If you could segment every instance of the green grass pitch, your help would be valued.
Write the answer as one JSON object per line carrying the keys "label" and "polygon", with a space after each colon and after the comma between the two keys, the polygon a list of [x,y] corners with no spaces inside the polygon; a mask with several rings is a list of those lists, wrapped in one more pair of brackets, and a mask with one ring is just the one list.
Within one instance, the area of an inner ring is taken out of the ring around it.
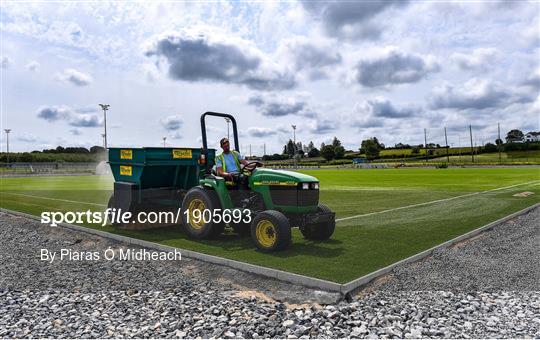
{"label": "green grass pitch", "polygon": [[[361,170],[315,170],[306,172],[317,177],[321,182],[321,201],[327,204],[336,212],[338,221],[336,231],[332,239],[324,242],[305,241],[298,230],[293,229],[293,243],[287,251],[267,254],[256,251],[249,238],[242,238],[230,233],[216,240],[200,241],[188,240],[179,226],[143,231],[120,231],[110,227],[100,228],[108,231],[210,254],[337,282],[344,283],[436,245],[531,205],[540,202],[540,168],[524,168],[381,169]],[[0,207],[38,215],[43,211],[80,211],[104,209],[112,188],[112,178],[92,176],[0,178]],[[536,194],[526,197],[514,197],[513,194],[529,190]]]}

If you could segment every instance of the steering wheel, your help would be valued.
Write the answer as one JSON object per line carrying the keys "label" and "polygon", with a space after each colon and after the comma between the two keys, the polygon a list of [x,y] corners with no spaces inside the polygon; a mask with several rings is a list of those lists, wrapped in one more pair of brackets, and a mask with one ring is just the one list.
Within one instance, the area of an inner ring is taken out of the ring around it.
{"label": "steering wheel", "polygon": [[257,167],[262,167],[263,165],[264,164],[258,161],[251,161],[246,164],[241,166],[241,172],[244,172],[244,170],[249,171],[250,173],[254,171]]}

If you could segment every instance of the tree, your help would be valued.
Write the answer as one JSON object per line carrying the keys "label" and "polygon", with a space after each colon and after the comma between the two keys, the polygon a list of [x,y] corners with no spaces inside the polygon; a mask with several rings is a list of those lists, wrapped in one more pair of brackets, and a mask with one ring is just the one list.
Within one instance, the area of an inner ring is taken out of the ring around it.
{"label": "tree", "polygon": [[320,155],[320,151],[315,147],[311,148],[308,152],[308,157],[319,157]]}
{"label": "tree", "polygon": [[104,148],[101,146],[93,146],[89,149],[90,153],[98,153],[105,152],[105,148]]}
{"label": "tree", "polygon": [[283,154],[288,155],[289,159],[290,158],[295,154],[295,147],[294,143],[290,138],[289,140],[285,146],[284,147]]}
{"label": "tree", "polygon": [[307,151],[308,153],[313,149],[315,148],[313,141],[310,141],[307,147]]}
{"label": "tree", "polygon": [[372,160],[378,157],[380,153],[380,145],[375,137],[374,137],[362,141],[361,148],[360,150],[364,153],[369,160]]}
{"label": "tree", "polygon": [[332,142],[332,146],[335,148],[341,146],[341,143],[339,139],[336,139],[338,138],[334,136],[334,138]]}
{"label": "tree", "polygon": [[488,153],[492,152],[496,152],[498,151],[498,147],[494,144],[490,143],[486,143],[484,147],[484,152]]}
{"label": "tree", "polygon": [[411,153],[412,154],[419,154],[420,152],[420,147],[418,146],[416,146],[412,148]]}
{"label": "tree", "polygon": [[385,145],[379,142],[377,138],[378,137],[372,137],[372,139],[376,144],[379,149],[380,150],[385,149]]}
{"label": "tree", "polygon": [[335,156],[334,147],[331,145],[323,145],[321,148],[320,153],[323,158],[328,161],[329,161],[335,158]]}
{"label": "tree", "polygon": [[517,129],[513,129],[507,133],[506,139],[507,143],[519,142],[523,141],[524,137],[524,136],[523,132]]}
{"label": "tree", "polygon": [[495,140],[495,144],[499,146],[503,144],[503,143],[502,139],[498,138]]}
{"label": "tree", "polygon": [[343,158],[345,154],[345,150],[343,146],[339,145],[341,146],[334,147],[334,148],[335,159],[341,159]]}

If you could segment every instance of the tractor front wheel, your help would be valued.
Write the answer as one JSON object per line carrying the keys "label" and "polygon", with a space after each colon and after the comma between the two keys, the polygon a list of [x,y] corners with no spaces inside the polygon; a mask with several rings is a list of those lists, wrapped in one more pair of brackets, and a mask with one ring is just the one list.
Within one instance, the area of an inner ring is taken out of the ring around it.
{"label": "tractor front wheel", "polygon": [[257,248],[265,252],[271,252],[286,249],[291,241],[291,229],[289,221],[283,213],[273,210],[267,210],[256,215],[251,224],[251,236]]}
{"label": "tractor front wheel", "polygon": [[215,223],[213,220],[213,214],[216,209],[220,209],[220,204],[218,196],[214,191],[205,189],[201,186],[192,188],[188,191],[182,203],[182,209],[183,227],[188,236],[195,239],[203,239],[216,237],[222,233],[224,229],[224,223]]}
{"label": "tractor front wheel", "polygon": [[[326,240],[330,238],[333,234],[335,229],[335,222],[333,219],[332,222],[319,223],[313,224],[308,224],[300,228],[301,232],[305,239],[312,240]],[[324,204],[319,204],[317,208],[317,212],[331,212],[330,208]]]}

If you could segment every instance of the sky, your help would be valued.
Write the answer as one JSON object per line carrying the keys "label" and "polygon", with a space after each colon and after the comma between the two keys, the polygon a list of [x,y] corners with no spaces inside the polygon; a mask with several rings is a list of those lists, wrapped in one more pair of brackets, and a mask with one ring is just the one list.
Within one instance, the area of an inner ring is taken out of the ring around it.
{"label": "sky", "polygon": [[[444,144],[444,127],[448,133],[448,144],[455,146],[469,144],[469,125],[473,126],[473,141],[478,145],[496,140],[498,122],[503,135],[514,127],[525,132],[540,130],[540,2],[522,1],[384,1],[273,1],[137,2],[115,1],[55,1],[43,2],[1,1],[1,126],[10,129],[10,151],[30,151],[59,146],[83,146],[102,145],[103,115],[97,104],[104,103],[111,105],[107,115],[108,146],[113,147],[163,146],[163,136],[167,147],[201,147],[200,115],[207,111],[230,113],[238,120],[241,153],[257,155],[281,152],[285,143],[294,136],[291,125],[296,125],[296,141],[328,144],[336,135],[348,150],[358,150],[363,139],[375,136],[389,147],[397,143],[422,144],[426,128],[428,142]],[[219,138],[227,135],[227,124],[222,118],[210,118],[207,124],[210,147],[218,147]],[[5,152],[5,136],[2,132],[1,147]]]}

